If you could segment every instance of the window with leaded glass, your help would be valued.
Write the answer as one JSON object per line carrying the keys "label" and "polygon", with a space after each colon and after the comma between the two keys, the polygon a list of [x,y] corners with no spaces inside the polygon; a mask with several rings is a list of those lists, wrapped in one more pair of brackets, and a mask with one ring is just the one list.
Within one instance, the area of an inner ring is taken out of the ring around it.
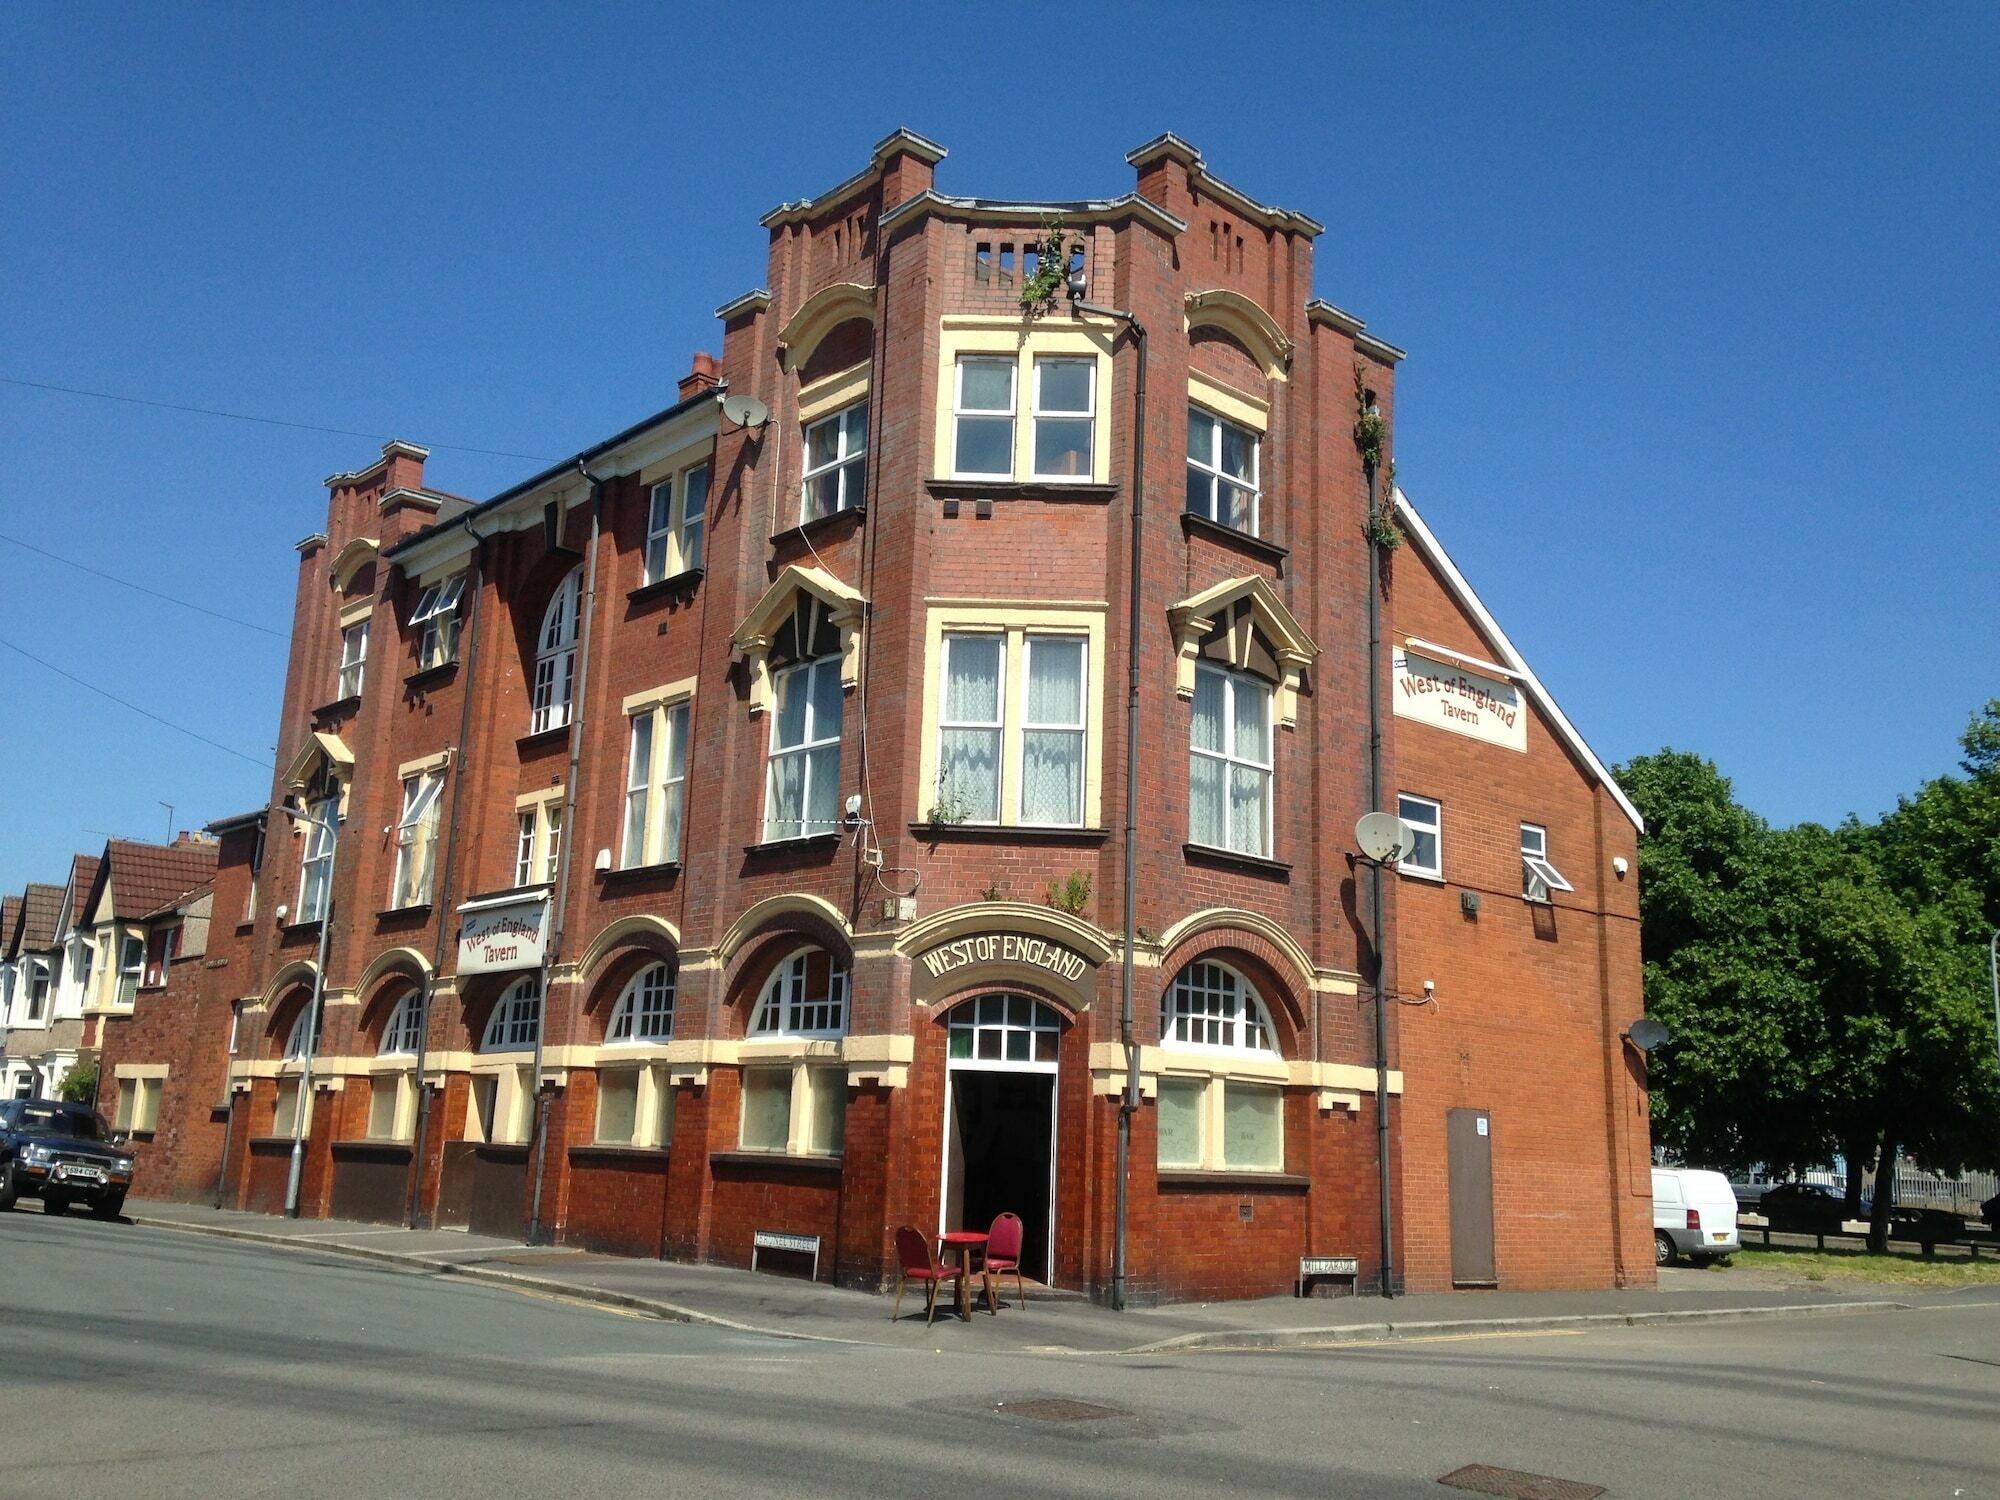
{"label": "window with leaded glass", "polygon": [[660,1043],[670,1040],[673,1032],[676,991],[676,974],[666,962],[657,962],[644,967],[627,982],[608,1022],[605,1039],[607,1045],[622,1043]]}

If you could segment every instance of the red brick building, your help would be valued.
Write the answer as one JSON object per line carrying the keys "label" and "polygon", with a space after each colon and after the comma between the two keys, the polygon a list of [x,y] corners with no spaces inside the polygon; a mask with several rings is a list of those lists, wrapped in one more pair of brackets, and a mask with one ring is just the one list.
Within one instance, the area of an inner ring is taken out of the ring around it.
{"label": "red brick building", "polygon": [[[205,1044],[227,1063],[231,1103],[215,1149],[233,1202],[280,1207],[293,1129],[308,1118],[303,1212],[473,1225],[644,1254],[748,1264],[758,1231],[818,1238],[820,1276],[872,1287],[892,1273],[894,1231],[1024,1218],[1031,1275],[1115,1297],[1121,1128],[1129,1128],[1123,1292],[1133,1300],[1243,1296],[1290,1289],[1305,1257],[1353,1257],[1365,1289],[1381,1271],[1381,1172],[1388,1172],[1394,1276],[1406,1284],[1596,1285],[1648,1280],[1644,1089],[1620,1036],[1640,1009],[1631,810],[1404,500],[1393,505],[1411,545],[1384,555],[1379,652],[1370,660],[1370,478],[1355,437],[1365,407],[1393,434],[1396,350],[1313,292],[1315,220],[1252,200],[1169,135],[1132,152],[1131,192],[1057,205],[949,197],[933,186],[942,147],[898,131],[852,179],[768,214],[769,284],[721,307],[721,357],[696,356],[672,406],[479,505],[425,486],[425,451],[394,442],[370,468],[331,477],[324,529],[300,544],[297,609],[271,810],[220,825]],[[1378,1074],[1372,878],[1350,831],[1371,805],[1371,680],[1380,700],[1380,801],[1432,819],[1415,862],[1385,876],[1382,1054]],[[315,1040],[308,1016],[323,944],[325,1013]]]}

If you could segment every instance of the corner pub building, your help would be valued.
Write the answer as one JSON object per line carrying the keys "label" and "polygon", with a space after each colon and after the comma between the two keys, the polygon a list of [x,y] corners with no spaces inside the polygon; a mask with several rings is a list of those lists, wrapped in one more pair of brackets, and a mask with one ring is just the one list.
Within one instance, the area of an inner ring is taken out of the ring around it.
{"label": "corner pub building", "polygon": [[[950,197],[933,186],[943,147],[899,130],[845,183],[769,212],[769,284],[723,304],[721,358],[697,355],[673,405],[482,504],[426,487],[424,450],[403,442],[330,481],[324,531],[300,542],[296,612],[271,806],[223,822],[206,984],[230,1002],[221,1195],[242,1207],[280,1208],[297,1113],[308,1112],[302,1213],[469,1227],[627,1253],[749,1266],[759,1232],[818,1238],[820,1278],[873,1289],[894,1282],[896,1226],[949,1229],[1019,1212],[1029,1276],[1109,1300],[1221,1299],[1291,1291],[1303,1257],[1353,1257],[1363,1291],[1378,1284],[1384,1172],[1395,1285],[1618,1286],[1652,1279],[1644,1068],[1622,1036],[1640,1010],[1634,811],[1399,491],[1388,499],[1407,545],[1383,555],[1379,652],[1370,658],[1370,480],[1355,442],[1358,391],[1393,425],[1396,349],[1313,292],[1314,219],[1252,200],[1171,134],[1136,149],[1125,195],[1059,205]],[[1419,831],[1411,856],[1383,876],[1384,1068],[1378,1081],[1371,875],[1351,832],[1370,806],[1370,674],[1380,698],[1382,801]],[[1021,302],[1050,218],[1071,234],[1085,297]],[[1123,1288],[1117,1262],[1121,1114],[1132,1082]],[[1127,786],[1136,794],[1130,954],[1125,941]],[[324,951],[324,1018],[313,1036],[311,994]],[[1120,1026],[1129,958],[1133,1053]]]}

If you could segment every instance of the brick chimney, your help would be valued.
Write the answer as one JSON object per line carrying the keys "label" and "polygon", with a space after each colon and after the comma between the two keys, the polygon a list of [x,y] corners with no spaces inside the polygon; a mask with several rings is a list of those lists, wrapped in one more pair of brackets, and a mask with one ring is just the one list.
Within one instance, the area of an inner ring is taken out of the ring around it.
{"label": "brick chimney", "polygon": [[707,352],[697,352],[694,356],[690,373],[679,380],[678,387],[679,400],[685,401],[719,384],[721,380],[715,358]]}

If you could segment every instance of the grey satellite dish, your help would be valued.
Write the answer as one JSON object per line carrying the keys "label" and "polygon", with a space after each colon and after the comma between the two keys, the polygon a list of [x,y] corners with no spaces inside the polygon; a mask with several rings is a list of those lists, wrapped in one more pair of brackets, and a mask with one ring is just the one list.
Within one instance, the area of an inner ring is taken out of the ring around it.
{"label": "grey satellite dish", "polygon": [[1627,1033],[1628,1038],[1636,1048],[1648,1054],[1669,1040],[1671,1034],[1665,1025],[1649,1017],[1642,1017],[1634,1022]]}
{"label": "grey satellite dish", "polygon": [[1398,861],[1408,853],[1414,841],[1409,827],[1396,815],[1384,812],[1371,812],[1358,819],[1355,829],[1356,844],[1366,858],[1379,862]]}
{"label": "grey satellite dish", "polygon": [[759,430],[770,421],[769,407],[754,397],[742,394],[732,394],[722,400],[721,407],[723,415],[737,427],[752,430]]}

